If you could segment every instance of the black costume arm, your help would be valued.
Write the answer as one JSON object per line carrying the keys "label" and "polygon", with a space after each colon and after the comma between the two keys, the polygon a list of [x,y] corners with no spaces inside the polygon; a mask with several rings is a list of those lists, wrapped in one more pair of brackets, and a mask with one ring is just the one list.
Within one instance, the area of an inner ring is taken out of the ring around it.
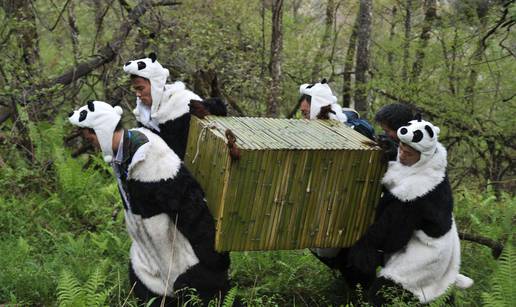
{"label": "black costume arm", "polygon": [[410,239],[419,222],[419,217],[415,212],[416,208],[412,205],[404,203],[396,199],[394,199],[383,206],[383,209],[376,221],[370,226],[364,236],[351,248],[348,260],[350,265],[354,266],[361,271],[368,274],[375,271],[376,267],[383,264],[383,254],[396,252],[404,247]]}
{"label": "black costume arm", "polygon": [[190,113],[185,113],[185,114],[175,119],[164,122],[159,124],[160,133],[159,134],[160,136],[174,152],[178,155],[181,160],[183,160],[185,155],[187,143],[189,129],[190,119]]}

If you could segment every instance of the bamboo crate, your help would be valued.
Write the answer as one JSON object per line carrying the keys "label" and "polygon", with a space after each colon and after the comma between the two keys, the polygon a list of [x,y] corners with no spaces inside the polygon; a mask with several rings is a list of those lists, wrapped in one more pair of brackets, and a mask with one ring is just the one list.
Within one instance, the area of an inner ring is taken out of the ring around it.
{"label": "bamboo crate", "polygon": [[[270,250],[299,249],[309,247],[344,247],[352,245],[363,233],[373,220],[374,210],[381,191],[380,179],[384,172],[384,166],[380,160],[381,152],[378,147],[366,144],[368,139],[340,122],[332,121],[208,116],[202,120],[192,116],[185,160],[186,165],[204,189],[208,205],[216,221],[216,235],[215,248],[219,251]],[[229,128],[236,135],[241,157],[236,162],[230,158],[225,132]]]}

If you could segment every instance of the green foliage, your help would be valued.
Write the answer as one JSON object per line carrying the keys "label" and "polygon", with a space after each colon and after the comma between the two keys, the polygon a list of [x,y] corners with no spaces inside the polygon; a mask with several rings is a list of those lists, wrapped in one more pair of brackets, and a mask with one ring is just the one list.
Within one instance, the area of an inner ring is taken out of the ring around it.
{"label": "green foliage", "polygon": [[107,306],[107,300],[110,293],[114,287],[110,287],[107,285],[106,276],[103,272],[102,265],[94,271],[94,272],[82,286],[78,279],[73,274],[68,271],[63,271],[59,280],[57,288],[57,297],[59,306],[66,307],[76,307],[74,306],[80,307]]}
{"label": "green foliage", "polygon": [[511,240],[507,243],[501,256],[495,273],[491,276],[491,286],[489,291],[482,293],[482,297],[483,301],[486,306],[500,307],[504,306],[513,306],[514,302],[516,302],[516,288],[514,284],[514,280],[516,264],[516,250]]}

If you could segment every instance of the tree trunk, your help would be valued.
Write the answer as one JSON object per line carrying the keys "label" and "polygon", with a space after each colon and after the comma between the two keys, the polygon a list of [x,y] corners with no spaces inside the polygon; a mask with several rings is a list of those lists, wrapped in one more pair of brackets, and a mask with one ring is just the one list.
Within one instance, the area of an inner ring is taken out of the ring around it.
{"label": "tree trunk", "polygon": [[296,23],[298,20],[298,12],[302,4],[302,0],[293,0],[292,7],[293,18]]}
{"label": "tree trunk", "polygon": [[487,46],[484,41],[483,38],[486,32],[487,24],[487,20],[486,16],[489,8],[484,6],[480,5],[477,8],[477,12],[480,22],[478,31],[480,38],[478,42],[477,46],[472,56],[469,64],[470,70],[468,75],[467,82],[464,92],[464,94],[466,105],[469,109],[470,114],[474,114],[475,93],[475,89],[478,78],[478,66],[473,64],[481,61]]}
{"label": "tree trunk", "polygon": [[402,74],[402,80],[407,83],[408,80],[408,65],[410,54],[411,27],[412,2],[412,0],[406,0],[405,7],[405,12],[404,33],[403,59]]}
{"label": "tree trunk", "polygon": [[265,74],[266,67],[265,60],[266,46],[265,48],[266,43],[265,32],[265,0],[261,0],[261,30],[262,34],[261,43],[261,71],[260,76],[263,80],[263,78]]}
{"label": "tree trunk", "polygon": [[327,0],[326,14],[325,31],[321,43],[321,45],[316,55],[314,60],[314,64],[311,75],[311,81],[314,82],[321,77],[320,75],[322,68],[322,64],[325,57],[324,56],[328,47],[330,40],[332,32],[332,28],[334,21],[335,0]]}
{"label": "tree trunk", "polygon": [[73,54],[74,60],[74,64],[78,64],[80,57],[79,34],[79,30],[76,23],[75,9],[75,5],[73,1],[71,1],[68,6],[68,23],[70,30],[70,37],[72,44]]}
{"label": "tree trunk", "polygon": [[27,68],[27,70],[31,77],[37,77],[39,70],[40,57],[39,50],[39,38],[36,23],[36,18],[32,9],[30,0],[0,0],[0,5],[9,17],[13,17],[21,21],[21,26],[15,30],[18,32],[18,41],[17,43],[22,52],[22,58]]}
{"label": "tree trunk", "polygon": [[412,82],[417,81],[420,75],[422,70],[423,62],[425,55],[425,49],[427,48],[433,23],[437,16],[437,0],[425,0],[424,4],[425,10],[425,19],[424,19],[422,31],[420,35],[420,39],[419,46],[416,52],[411,75]]}
{"label": "tree trunk", "polygon": [[350,34],[344,67],[343,76],[343,107],[351,107],[352,87],[352,79],[351,77],[353,73],[354,60],[356,49],[356,42],[357,34],[359,23],[359,16],[357,15],[351,34]]}
{"label": "tree trunk", "polygon": [[281,74],[281,56],[283,44],[282,43],[282,26],[283,4],[283,0],[274,0],[272,3],[272,25],[271,48],[269,69],[271,80],[269,102],[268,100],[267,116],[274,117],[278,117],[278,109],[281,90],[280,84]]}
{"label": "tree trunk", "polygon": [[355,92],[355,109],[360,112],[365,116],[367,113],[368,108],[367,93],[367,73],[369,68],[370,50],[369,46],[371,33],[372,17],[372,0],[360,0],[359,18],[359,22],[357,34],[357,51],[356,56],[355,83],[356,87]]}
{"label": "tree trunk", "polygon": [[[397,23],[396,19],[397,11],[397,7],[398,6],[394,5],[391,10],[391,26],[390,30],[389,39],[391,42],[394,40],[396,24]],[[392,50],[388,52],[387,59],[388,63],[390,67],[393,67],[394,57],[394,53]]]}

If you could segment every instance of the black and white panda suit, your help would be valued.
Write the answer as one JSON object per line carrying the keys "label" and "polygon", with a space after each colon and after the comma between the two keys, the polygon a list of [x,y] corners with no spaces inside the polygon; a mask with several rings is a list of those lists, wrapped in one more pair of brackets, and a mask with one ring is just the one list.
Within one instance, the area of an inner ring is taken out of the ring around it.
{"label": "black and white panda suit", "polygon": [[453,199],[451,189],[446,172],[447,160],[446,149],[436,140],[440,129],[427,122],[419,119],[409,122],[408,126],[402,127],[397,131],[400,140],[422,153],[420,160],[412,166],[405,166],[398,160],[390,163],[387,171],[382,180],[384,187],[384,193],[378,206],[376,220],[368,229],[366,233],[350,250],[348,263],[366,274],[374,274],[376,266],[383,266],[370,290],[370,300],[376,307],[385,303],[385,298],[377,292],[384,284],[396,284],[413,294],[422,303],[428,303],[441,295],[453,284],[464,289],[472,285],[473,280],[459,273],[460,261],[460,244],[453,216]]}
{"label": "black and white panda suit", "polygon": [[[118,152],[113,155],[111,148],[114,128],[120,119],[122,111],[119,106],[114,108],[101,101],[94,101],[70,114],[69,120],[73,124],[82,127],[94,129],[98,137],[106,162],[110,162],[116,175],[125,210],[125,219],[128,232],[132,240],[130,252],[130,283],[136,296],[143,302],[147,302],[153,297],[166,297],[167,306],[175,306],[183,300],[175,291],[189,287],[195,289],[205,304],[211,299],[222,297],[229,288],[228,270],[230,262],[228,253],[219,253],[214,250],[215,229],[214,220],[207,207],[202,188],[185,167],[179,158],[160,137],[145,128],[126,130],[118,147]],[[161,299],[157,299],[152,306],[160,306]]]}
{"label": "black and white panda suit", "polygon": [[[219,253],[214,250],[215,225],[204,198],[204,194],[200,186],[181,162],[178,156],[174,154],[161,138],[144,128],[130,130],[130,134],[141,133],[148,141],[135,152],[127,169],[126,190],[129,198],[126,204],[126,220],[127,228],[133,240],[130,253],[131,263],[132,281],[146,288],[153,294],[159,295],[174,296],[174,291],[187,287],[196,289],[201,298],[206,302],[213,298],[222,297],[229,287],[228,270],[230,262],[228,253]],[[147,295],[143,287],[139,287],[135,291],[144,291],[142,295]]]}

